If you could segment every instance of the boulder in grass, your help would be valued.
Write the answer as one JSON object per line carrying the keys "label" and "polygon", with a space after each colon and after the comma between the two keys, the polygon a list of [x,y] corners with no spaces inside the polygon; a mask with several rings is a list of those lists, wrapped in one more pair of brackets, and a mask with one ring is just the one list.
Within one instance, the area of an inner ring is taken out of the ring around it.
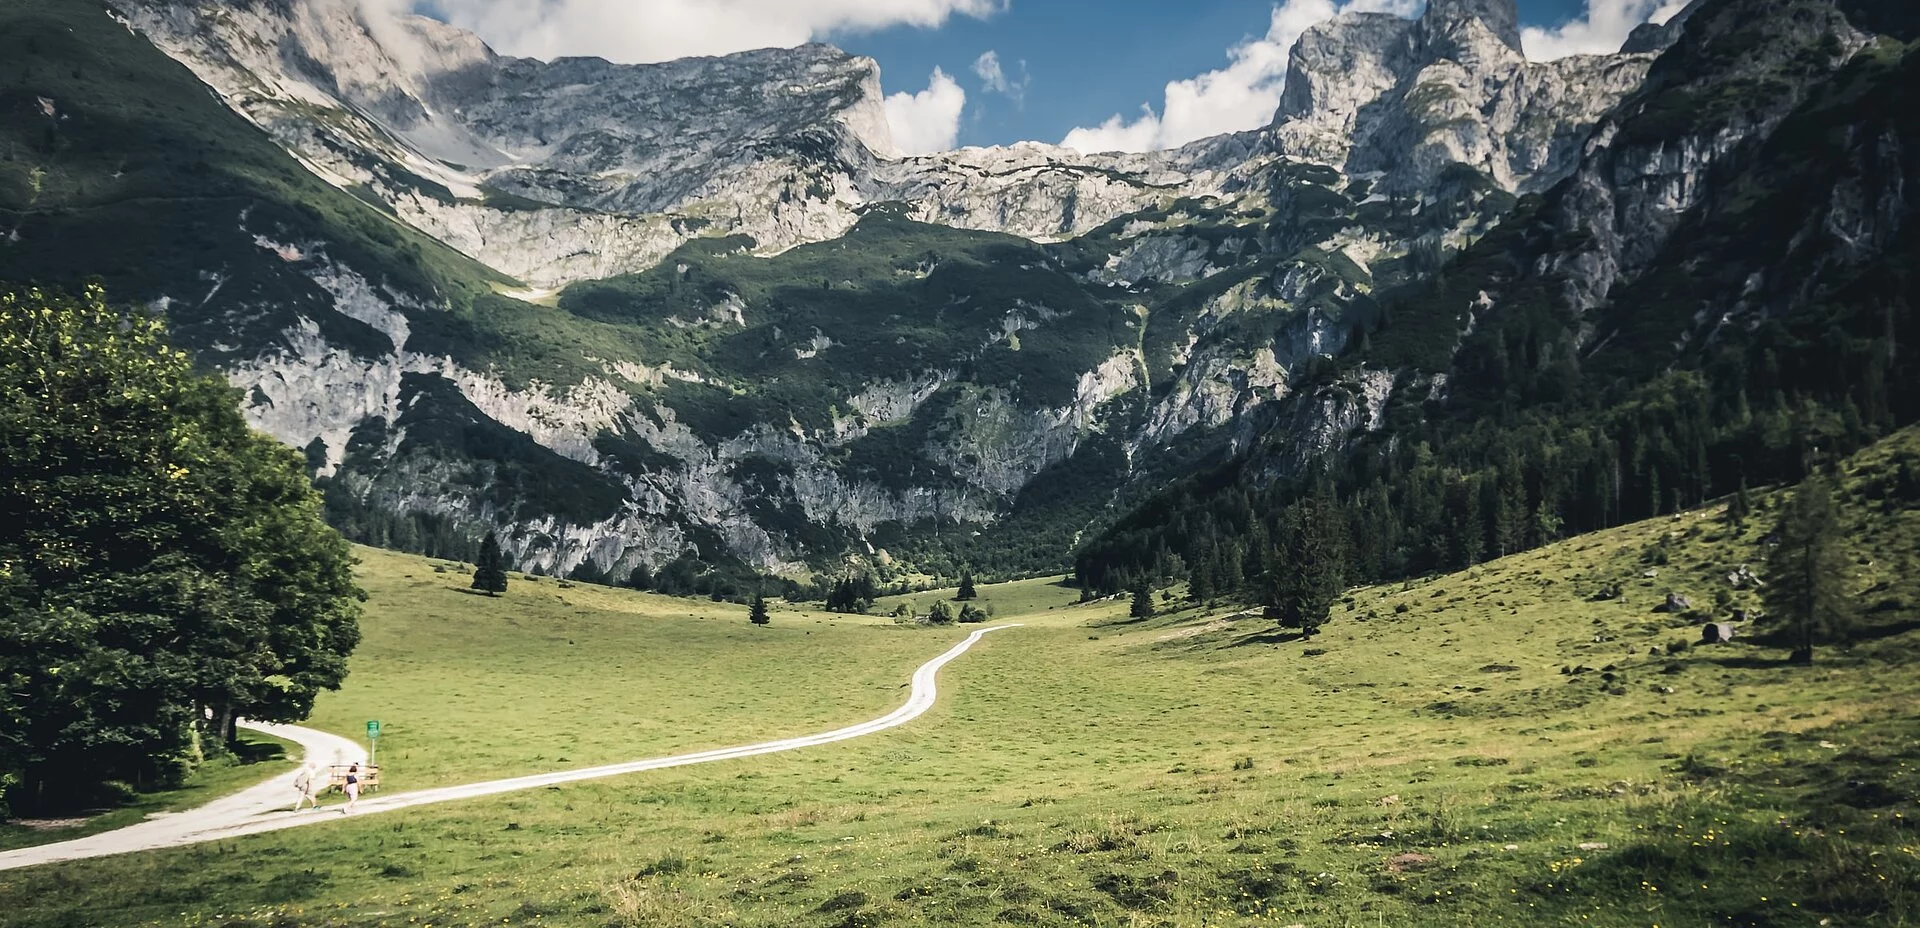
{"label": "boulder in grass", "polygon": [[1702,636],[1701,640],[1703,644],[1711,644],[1726,643],[1732,641],[1735,636],[1735,626],[1730,623],[1707,623],[1702,628]]}
{"label": "boulder in grass", "polygon": [[1676,614],[1688,612],[1692,608],[1689,599],[1683,595],[1675,592],[1671,592],[1666,595],[1664,602],[1655,608],[1654,612]]}

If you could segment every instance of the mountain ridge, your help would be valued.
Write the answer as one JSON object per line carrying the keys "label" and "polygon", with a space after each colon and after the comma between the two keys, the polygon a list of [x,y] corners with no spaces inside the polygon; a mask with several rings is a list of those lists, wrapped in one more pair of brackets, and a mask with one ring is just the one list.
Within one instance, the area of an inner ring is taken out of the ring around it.
{"label": "mountain ridge", "polygon": [[[749,66],[764,59],[827,66],[818,98],[871,112],[878,91],[856,60],[821,47],[633,69],[580,60],[502,65],[476,41],[439,34],[445,86],[400,77],[370,29],[330,4],[115,0],[125,19],[328,183],[413,233],[435,237],[481,263],[408,289],[383,265],[334,259],[344,246],[294,227],[254,231],[250,248],[323,302],[241,339],[175,326],[251,397],[251,421],[310,453],[340,522],[361,539],[458,552],[476,529],[494,526],[523,567],[614,576],[680,559],[792,572],[857,556],[941,574],[966,561],[998,574],[1049,568],[1074,544],[1174,478],[1296,434],[1300,461],[1385,425],[1397,375],[1373,371],[1343,400],[1320,396],[1316,373],[1381,313],[1378,295],[1423,277],[1498,229],[1520,196],[1569,172],[1578,142],[1651,63],[1650,53],[1531,65],[1469,5],[1437,4],[1422,21],[1346,17],[1303,36],[1287,93],[1300,112],[1271,127],[1147,155],[1071,155],[1040,145],[883,160],[876,136],[813,108],[777,106],[791,78]],[[643,155],[600,99],[670,81],[740,100],[704,130],[754,142],[654,188],[626,183],[620,160]],[[497,170],[431,159],[374,120],[449,121],[454,100],[480,137],[547,158]],[[124,297],[186,307],[194,276],[148,275]],[[1340,100],[1313,98],[1344,66],[1364,60],[1379,78]],[[584,74],[605,78],[586,99],[509,107],[503,85],[549,100]],[[613,166],[614,182],[576,183],[571,172]],[[1332,138],[1328,166],[1299,152]],[[711,68],[745,69],[731,83],[706,81]],[[356,67],[309,62],[327,48]],[[622,212],[671,200],[668,213]]]}

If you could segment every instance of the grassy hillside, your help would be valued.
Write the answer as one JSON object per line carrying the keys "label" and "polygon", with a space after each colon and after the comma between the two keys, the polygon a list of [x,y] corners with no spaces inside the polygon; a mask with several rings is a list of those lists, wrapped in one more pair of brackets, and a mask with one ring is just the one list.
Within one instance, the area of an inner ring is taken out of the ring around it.
{"label": "grassy hillside", "polygon": [[301,273],[314,255],[291,261],[256,243],[255,236],[322,252],[379,284],[424,301],[464,303],[502,278],[320,180],[215,97],[191,72],[115,22],[98,0],[14,0],[0,13],[0,201],[0,279],[73,287],[87,278],[103,277],[113,297],[130,302],[172,297],[171,322],[184,343],[204,351],[219,343],[244,352],[270,342],[297,316],[312,317],[332,340],[362,351],[385,350],[385,339],[363,325],[331,312],[332,298]]}
{"label": "grassy hillside", "polygon": [[[1759,564],[1758,530],[1735,534],[1712,508],[1586,536],[1452,576],[1353,591],[1324,633],[1307,644],[1235,610],[1188,610],[1139,622],[1117,601],[1070,606],[1073,591],[1042,581],[982,588],[998,615],[1030,626],[991,637],[944,673],[942,703],[910,727],[826,748],[355,820],[221,845],[0,874],[0,897],[18,925],[149,924],[985,925],[989,924],[1326,925],[1913,925],[1920,916],[1920,837],[1913,826],[1920,785],[1912,548],[1918,514],[1884,490],[1920,464],[1920,436],[1905,434],[1851,464],[1845,505],[1860,569],[1879,579],[1872,632],[1849,650],[1824,650],[1813,669],[1784,667],[1785,652],[1752,642],[1703,648],[1689,619],[1651,611],[1674,591],[1717,615],[1746,601],[1724,578],[1739,563]],[[905,668],[943,649],[956,633],[837,622],[785,611],[762,633],[735,613],[589,588],[520,583],[501,601],[465,596],[422,560],[368,554],[369,634],[348,689],[322,708],[322,723],[348,733],[377,713],[393,734],[382,746],[408,781],[443,781],[473,753],[500,772],[747,739],[754,734],[857,719],[902,697]],[[653,719],[706,722],[698,738],[663,737]],[[539,675],[493,671],[505,655]]]}

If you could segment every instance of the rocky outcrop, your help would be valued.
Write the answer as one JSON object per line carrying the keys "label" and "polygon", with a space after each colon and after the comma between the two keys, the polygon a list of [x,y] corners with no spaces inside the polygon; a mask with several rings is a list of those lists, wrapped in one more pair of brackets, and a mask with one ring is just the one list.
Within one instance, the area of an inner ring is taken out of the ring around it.
{"label": "rocky outcrop", "polygon": [[1463,164],[1482,172],[1504,189],[1521,192],[1544,189],[1566,176],[1593,124],[1643,78],[1652,55],[1576,56],[1549,63],[1529,63],[1519,49],[1514,0],[1435,0],[1419,20],[1364,13],[1347,14],[1308,30],[1296,44],[1278,116],[1270,133],[1278,153],[1338,166],[1353,174],[1381,172],[1380,189],[1402,192],[1421,191],[1452,165]]}
{"label": "rocky outcrop", "polygon": [[[1717,166],[1750,143],[1765,139],[1805,98],[1805,94],[1869,44],[1871,37],[1855,28],[1843,12],[1830,4],[1774,0],[1747,4],[1723,4],[1710,16],[1694,15],[1673,54],[1649,76],[1646,86],[1603,120],[1585,149],[1579,167],[1554,200],[1551,219],[1570,239],[1583,245],[1553,255],[1545,268],[1559,279],[1566,302],[1581,313],[1601,307],[1620,280],[1637,275],[1665,247],[1670,234],[1700,202]],[[1709,60],[1717,64],[1705,69],[1697,63]]]}

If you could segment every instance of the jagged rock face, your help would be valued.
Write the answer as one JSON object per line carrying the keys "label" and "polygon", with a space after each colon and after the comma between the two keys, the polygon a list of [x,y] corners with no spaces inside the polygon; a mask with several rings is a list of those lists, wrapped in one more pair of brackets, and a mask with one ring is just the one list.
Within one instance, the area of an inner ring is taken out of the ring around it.
{"label": "jagged rock face", "polygon": [[[1568,304],[1582,313],[1603,305],[1618,282],[1639,272],[1664,248],[1669,236],[1708,190],[1716,165],[1752,140],[1764,139],[1803,99],[1807,91],[1846,63],[1871,41],[1830,3],[1764,0],[1752,4],[1724,5],[1712,17],[1694,16],[1671,67],[1656,68],[1642,89],[1601,122],[1578,167],[1557,197],[1551,215],[1556,225],[1586,245],[1553,255],[1547,268],[1558,275]],[[1684,69],[1682,61],[1719,60],[1723,65],[1701,73]]]}
{"label": "jagged rock face", "polygon": [[[1416,244],[1444,256],[1499,222],[1490,195],[1543,189],[1574,169],[1592,125],[1643,77],[1651,55],[1588,57],[1531,65],[1520,56],[1512,0],[1436,0],[1421,20],[1354,14],[1309,31],[1299,42],[1275,125],[1152,154],[1086,154],[1036,143],[902,158],[892,149],[875,64],[820,45],[632,67],[587,58],[545,62],[499,57],[473,36],[425,18],[370,23],[346,0],[111,0],[136,27],[321,176],[526,286],[543,299],[576,283],[669,268],[690,240],[744,233],[768,257],[808,243],[851,241],[859,217],[885,211],[953,229],[1008,233],[1059,247],[1025,253],[1007,273],[1070,266],[1083,303],[1128,310],[1062,378],[1072,387],[1042,402],[1020,393],[1032,376],[995,377],[974,368],[1018,364],[1022,341],[1044,335],[1054,310],[983,287],[998,314],[969,355],[831,384],[829,425],[802,425],[794,413],[716,427],[711,411],[673,391],[694,384],[734,402],[779,359],[835,367],[849,350],[831,318],[771,333],[759,367],[718,369],[713,353],[591,357],[598,371],[558,383],[531,382],[415,345],[448,308],[386,292],[345,266],[322,261],[304,271],[342,314],[383,334],[391,351],[338,345],[303,317],[271,346],[237,346],[227,372],[250,396],[253,423],[295,446],[324,442],[327,472],[373,508],[501,525],[518,563],[562,574],[585,563],[614,576],[706,544],[760,568],[789,568],[852,548],[886,528],[937,522],[987,526],[1006,516],[1026,486],[1098,441],[1147,458],[1199,434],[1238,453],[1290,429],[1317,455],[1347,433],[1375,427],[1393,378],[1370,374],[1358,396],[1287,406],[1296,374],[1349,339],[1347,310],[1414,272]],[[471,429],[523,436],[598,502],[561,514],[515,510],[473,480],[511,474],[511,460],[467,462],[428,438],[462,415]],[[683,269],[660,300],[595,322],[618,327],[655,310],[693,343],[751,329],[794,298],[701,292]],[[930,254],[922,267],[889,266],[870,278],[818,282],[855,305],[898,281],[935,275],[944,259]],[[899,433],[903,476],[863,471],[848,461]],[[891,316],[904,344],[923,320]],[[967,311],[972,291],[933,311]]]}
{"label": "jagged rock face", "polygon": [[371,191],[415,227],[538,289],[645,269],[694,235],[747,234],[767,253],[840,236],[871,202],[906,201],[926,220],[1048,241],[1071,236],[1171,197],[1212,191],[1219,179],[1196,154],[1088,155],[1048,146],[1020,146],[899,160],[884,113],[875,62],[821,44],[645,65],[617,65],[598,59],[526,60],[498,56],[472,35],[423,17],[373,21],[347,0],[227,3],[210,0],[114,0],[133,25],[223,94],[228,102],[337,185]]}
{"label": "jagged rock face", "polygon": [[1472,166],[1509,191],[1529,192],[1551,186],[1573,167],[1581,144],[1595,122],[1644,77],[1651,55],[1576,56],[1549,63],[1529,63],[1520,50],[1514,0],[1454,0],[1433,3],[1418,21],[1380,14],[1349,14],[1308,30],[1297,43],[1271,138],[1279,153],[1339,166],[1353,174],[1382,172],[1384,189],[1419,191],[1455,163]]}

